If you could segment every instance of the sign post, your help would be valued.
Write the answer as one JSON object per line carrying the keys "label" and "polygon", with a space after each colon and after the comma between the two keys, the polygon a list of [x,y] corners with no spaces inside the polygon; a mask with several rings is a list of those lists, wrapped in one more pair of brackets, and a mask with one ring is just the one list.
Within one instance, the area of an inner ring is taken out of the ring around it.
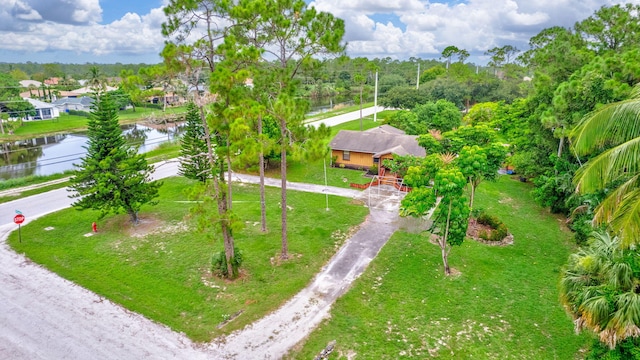
{"label": "sign post", "polygon": [[14,223],[18,224],[19,228],[19,241],[21,244],[21,225],[24,221],[25,220],[25,216],[20,213],[19,213],[13,217],[15,218],[13,219]]}

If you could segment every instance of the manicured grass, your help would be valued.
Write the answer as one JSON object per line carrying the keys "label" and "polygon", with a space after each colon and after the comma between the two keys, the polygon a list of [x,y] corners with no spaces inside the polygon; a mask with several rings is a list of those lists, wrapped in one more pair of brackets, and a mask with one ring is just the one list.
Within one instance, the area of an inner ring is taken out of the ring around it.
{"label": "manicured grass", "polygon": [[15,179],[4,180],[0,182],[0,191],[18,187],[21,187],[46,182],[48,181],[61,179],[67,177],[71,173],[67,172],[65,173],[61,173],[43,176],[37,175],[33,175]]}
{"label": "manicured grass", "polygon": [[165,114],[173,114],[182,113],[186,112],[186,106],[177,106],[175,107],[167,107],[165,111],[161,109],[140,107],[136,107],[135,111],[132,109],[123,110],[118,113],[119,119],[123,121],[127,122],[131,120],[137,121],[151,117],[157,116],[161,117]]}
{"label": "manicured grass", "polygon": [[[345,130],[360,131],[360,119],[347,122],[337,125],[331,127],[331,137],[333,137],[341,130]],[[373,120],[373,116],[363,117],[362,127],[364,131],[382,125],[382,122],[379,120],[375,122]]]}
{"label": "manicured grass", "polygon": [[334,305],[330,319],[323,323],[291,358],[312,359],[332,340],[338,341],[330,359],[395,359],[399,358],[480,359],[579,359],[579,350],[590,343],[589,335],[575,335],[572,322],[559,303],[557,287],[560,270],[572,249],[570,233],[561,229],[562,222],[534,204],[528,185],[503,177],[496,183],[484,183],[479,186],[476,205],[499,217],[515,236],[515,244],[502,247],[492,247],[468,239],[450,253],[450,265],[461,273],[457,276],[444,277],[440,250],[423,236],[401,232],[396,233],[349,292]]}
{"label": "manicured grass", "polygon": [[48,134],[67,132],[73,132],[82,130],[87,128],[88,118],[81,116],[62,113],[59,118],[48,120],[43,120],[23,122],[23,125],[16,129],[13,136],[9,135],[3,136],[12,139],[22,139]]}
{"label": "manicured grass", "polygon": [[[287,180],[293,182],[300,182],[325,185],[324,170],[324,165],[322,160],[306,162],[290,162],[287,170]],[[327,184],[330,186],[349,188],[350,183],[357,183],[362,184],[370,182],[371,178],[365,176],[365,171],[361,170],[354,170],[329,167],[330,161],[328,158],[326,162],[327,170]],[[270,169],[265,176],[276,178],[280,178],[280,174],[279,169]]]}
{"label": "manicured grass", "polygon": [[145,153],[146,158],[149,163],[157,162],[165,160],[177,158],[180,152],[180,141],[173,141],[167,142],[161,144],[155,149]]}
{"label": "manicured grass", "polygon": [[49,185],[43,184],[35,188],[23,191],[17,194],[13,194],[4,196],[0,196],[0,203],[4,203],[19,199],[30,196],[39,194],[61,188],[68,186],[68,181],[63,182]]}
{"label": "manicured grass", "polygon": [[[234,232],[237,247],[241,249],[245,260],[241,279],[231,282],[212,277],[209,270],[210,256],[224,248],[216,232],[204,234],[197,231],[187,217],[192,203],[186,202],[185,190],[194,184],[183,178],[169,178],[162,185],[160,203],[154,207],[145,207],[141,213],[142,224],[132,229],[126,216],[115,216],[98,222],[99,231],[96,236],[84,237],[91,229],[91,223],[97,219],[97,212],[68,209],[36,220],[22,228],[22,243],[18,242],[17,232],[10,235],[9,244],[14,250],[68,279],[151,319],[165,324],[197,341],[208,341],[217,336],[241,328],[274,310],[305,286],[337,250],[349,228],[362,222],[368,209],[345,198],[332,198],[332,211],[325,211],[325,195],[289,192],[289,252],[292,259],[282,263],[277,260],[280,252],[279,189],[269,188],[267,194],[269,233],[260,233],[259,191],[254,185],[234,186],[234,211],[245,226],[243,230]],[[241,315],[220,329],[218,325],[241,310]],[[136,231],[144,230],[156,232],[142,237],[135,236]],[[55,227],[48,232],[45,227]]]}

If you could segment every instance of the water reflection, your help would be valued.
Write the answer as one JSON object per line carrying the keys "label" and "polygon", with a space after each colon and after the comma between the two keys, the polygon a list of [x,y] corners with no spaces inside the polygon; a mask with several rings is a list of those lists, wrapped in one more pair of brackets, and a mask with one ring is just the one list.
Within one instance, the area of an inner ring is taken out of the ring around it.
{"label": "water reflection", "polygon": [[[68,134],[56,135],[0,144],[0,179],[4,180],[32,175],[49,175],[74,169],[73,164],[80,162],[85,153],[88,139],[85,133]],[[181,126],[170,127],[134,124],[122,126],[124,136],[129,144],[139,147],[138,152],[143,153],[155,149],[161,144],[178,138],[181,132]]]}

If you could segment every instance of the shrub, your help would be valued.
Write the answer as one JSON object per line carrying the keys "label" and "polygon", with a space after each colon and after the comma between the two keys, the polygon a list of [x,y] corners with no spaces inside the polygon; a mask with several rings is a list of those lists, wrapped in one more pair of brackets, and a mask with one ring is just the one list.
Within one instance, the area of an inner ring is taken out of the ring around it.
{"label": "shrub", "polygon": [[376,165],[372,165],[368,170],[368,174],[373,175],[377,175],[378,173],[378,166]]}
{"label": "shrub", "polygon": [[483,230],[479,232],[478,236],[484,240],[495,241],[502,241],[508,234],[508,230],[506,226],[500,219],[495,216],[490,215],[484,212],[480,212],[476,217],[476,221],[480,224],[491,227],[492,229],[490,233]]}
{"label": "shrub", "polygon": [[483,212],[479,214],[477,218],[477,222],[484,225],[489,226],[495,229],[500,225],[503,223],[496,217]]}
{"label": "shrub", "polygon": [[[225,277],[229,277],[225,252],[224,250],[219,252],[212,255],[211,260],[212,272],[220,274]],[[243,261],[242,252],[236,247],[234,247],[234,257],[232,260],[232,270],[234,279],[238,275],[240,267]]]}
{"label": "shrub", "polygon": [[77,110],[69,110],[68,113],[69,115],[73,115],[85,117],[89,117],[90,113],[85,111]]}
{"label": "shrub", "polygon": [[504,224],[500,224],[497,228],[492,231],[489,240],[492,241],[501,241],[508,235],[508,231],[506,226]]}

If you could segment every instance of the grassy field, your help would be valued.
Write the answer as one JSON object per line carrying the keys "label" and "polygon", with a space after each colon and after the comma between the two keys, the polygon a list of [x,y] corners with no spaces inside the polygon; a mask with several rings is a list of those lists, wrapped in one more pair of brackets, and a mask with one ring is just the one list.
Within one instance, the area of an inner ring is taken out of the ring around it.
{"label": "grassy field", "polygon": [[562,229],[563,222],[534,204],[528,185],[503,177],[496,183],[484,183],[479,186],[475,205],[497,216],[506,223],[515,238],[515,244],[502,247],[488,246],[468,239],[450,253],[450,264],[460,275],[444,277],[439,248],[422,236],[402,232],[396,233],[352,289],[334,305],[331,316],[290,358],[311,359],[331,341],[337,340],[336,348],[329,359],[395,359],[399,358],[478,359],[580,359],[579,351],[590,343],[589,335],[575,335],[572,322],[559,303],[557,287],[560,269],[573,249],[569,233]]}
{"label": "grassy field", "polygon": [[[234,186],[234,210],[245,225],[243,230],[235,232],[236,245],[241,249],[245,260],[240,279],[231,282],[212,277],[209,269],[210,255],[223,249],[221,240],[194,230],[188,218],[190,204],[183,193],[193,183],[183,178],[166,179],[161,191],[161,200],[158,206],[143,208],[140,225],[131,227],[126,216],[117,216],[98,221],[99,232],[95,236],[84,237],[97,217],[95,212],[69,209],[38,219],[22,228],[22,243],[18,243],[18,233],[12,233],[8,243],[16,251],[64,277],[151,319],[165,324],[197,341],[208,341],[217,336],[240,328],[266,315],[303,288],[334,253],[345,239],[345,233],[352,227],[362,222],[368,210],[360,204],[352,203],[351,199],[332,197],[332,212],[325,211],[325,195],[293,192],[289,196],[289,249],[292,260],[281,263],[277,260],[280,250],[279,189],[270,188],[267,193],[269,233],[260,233],[259,195],[256,186]],[[237,313],[239,317],[222,327],[217,327]],[[44,231],[45,227],[55,227],[50,231]]]}

